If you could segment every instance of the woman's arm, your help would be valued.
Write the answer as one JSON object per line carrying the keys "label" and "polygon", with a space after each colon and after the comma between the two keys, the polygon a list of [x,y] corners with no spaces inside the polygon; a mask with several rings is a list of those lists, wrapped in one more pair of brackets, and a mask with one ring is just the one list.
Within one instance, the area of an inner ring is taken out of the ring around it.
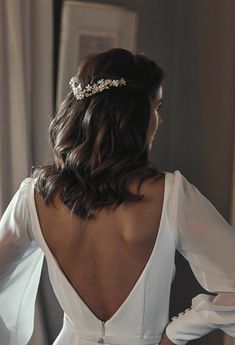
{"label": "woman's arm", "polygon": [[0,221],[0,344],[9,345],[9,344],[20,345],[26,345],[31,337],[33,330],[35,301],[40,278],[44,254],[30,234],[32,227],[28,206],[28,200],[27,196],[30,191],[31,185],[31,178],[26,178],[21,184],[4,213]]}
{"label": "woman's arm", "polygon": [[191,307],[174,317],[170,323],[166,326],[166,333],[168,338],[177,345],[183,345],[191,340],[199,338],[207,334],[216,329],[220,329],[235,338],[235,234],[235,230],[222,216],[208,199],[178,171],[176,171],[172,199],[175,198],[169,213],[169,220],[176,239],[176,248],[185,258],[188,262],[193,272],[195,277],[204,289],[218,295],[206,294],[202,293],[193,298]]}

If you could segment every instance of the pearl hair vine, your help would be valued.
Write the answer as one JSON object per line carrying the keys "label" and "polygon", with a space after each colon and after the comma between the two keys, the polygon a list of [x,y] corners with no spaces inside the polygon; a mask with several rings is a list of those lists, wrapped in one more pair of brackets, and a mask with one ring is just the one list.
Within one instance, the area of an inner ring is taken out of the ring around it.
{"label": "pearl hair vine", "polygon": [[79,100],[83,99],[92,95],[96,93],[101,92],[106,89],[108,89],[111,87],[119,87],[123,85],[126,85],[126,81],[124,78],[118,79],[99,79],[96,83],[88,84],[83,88],[81,86],[76,76],[73,76],[70,81],[69,84],[73,91],[74,96]]}

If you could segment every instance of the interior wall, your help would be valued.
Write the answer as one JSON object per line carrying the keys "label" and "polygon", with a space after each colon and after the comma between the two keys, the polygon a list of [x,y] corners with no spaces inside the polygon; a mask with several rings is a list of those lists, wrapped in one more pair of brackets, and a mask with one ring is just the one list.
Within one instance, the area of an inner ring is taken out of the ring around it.
{"label": "interior wall", "polygon": [[[234,44],[235,30],[234,20],[235,16],[235,3],[231,0],[211,0],[203,1],[193,0],[189,1],[183,0],[150,0],[146,1],[138,0],[94,0],[89,2],[123,5],[137,11],[139,15],[138,52],[144,52],[158,63],[166,70],[168,77],[163,91],[164,103],[162,110],[163,123],[153,147],[151,155],[152,160],[162,171],[179,169],[217,208],[227,221],[230,221],[231,210],[233,143],[235,130],[234,115],[235,107],[234,92],[235,86],[234,73],[235,66],[234,62],[235,48]],[[177,273],[172,288],[170,316],[174,315],[188,307],[193,296],[203,291],[193,276],[186,261],[178,253],[176,257]],[[57,67],[57,55],[56,51],[58,47],[60,14],[62,2],[58,0],[55,4],[55,47],[54,62]],[[222,345],[222,335],[218,330],[207,336],[189,343]],[[61,321],[49,318],[49,327],[51,331],[51,338],[56,337]],[[48,302],[54,309],[55,301],[48,297]],[[54,79],[56,84],[56,68]],[[50,287],[47,288],[48,295]]]}

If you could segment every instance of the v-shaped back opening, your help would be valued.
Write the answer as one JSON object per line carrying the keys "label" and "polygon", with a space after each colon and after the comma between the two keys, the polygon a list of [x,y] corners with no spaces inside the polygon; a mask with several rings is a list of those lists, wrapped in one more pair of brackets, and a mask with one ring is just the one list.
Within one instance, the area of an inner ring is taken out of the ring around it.
{"label": "v-shaped back opening", "polygon": [[159,243],[159,239],[163,230],[163,222],[165,214],[165,206],[168,192],[167,187],[167,172],[164,172],[165,177],[164,180],[164,193],[161,214],[160,220],[157,233],[155,239],[154,245],[150,255],[145,265],[127,296],[121,304],[112,315],[110,318],[105,321],[98,318],[92,310],[85,302],[76,290],[73,285],[70,281],[61,267],[56,257],[55,257],[45,239],[40,223],[36,206],[35,197],[35,193],[33,179],[32,182],[31,189],[29,195],[30,202],[29,203],[29,207],[31,211],[36,224],[36,236],[39,235],[41,241],[44,247],[46,253],[51,259],[62,278],[65,283],[70,290],[73,295],[78,298],[91,317],[95,318],[98,322],[102,322],[106,324],[111,322],[121,311],[128,303],[129,299],[134,293],[144,276],[147,272],[151,262]]}

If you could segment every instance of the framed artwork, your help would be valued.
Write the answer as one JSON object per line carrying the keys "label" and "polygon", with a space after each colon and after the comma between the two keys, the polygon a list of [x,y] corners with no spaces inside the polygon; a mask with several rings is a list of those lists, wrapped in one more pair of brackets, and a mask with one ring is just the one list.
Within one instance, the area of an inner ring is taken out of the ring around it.
{"label": "framed artwork", "polygon": [[63,5],[59,53],[58,79],[57,90],[57,105],[63,100],[69,91],[69,80],[77,71],[80,63],[86,56],[93,53],[100,52],[116,47],[123,48],[135,52],[137,43],[137,32],[138,18],[137,13],[121,6],[101,4],[97,4],[89,2],[73,1],[65,1]]}

